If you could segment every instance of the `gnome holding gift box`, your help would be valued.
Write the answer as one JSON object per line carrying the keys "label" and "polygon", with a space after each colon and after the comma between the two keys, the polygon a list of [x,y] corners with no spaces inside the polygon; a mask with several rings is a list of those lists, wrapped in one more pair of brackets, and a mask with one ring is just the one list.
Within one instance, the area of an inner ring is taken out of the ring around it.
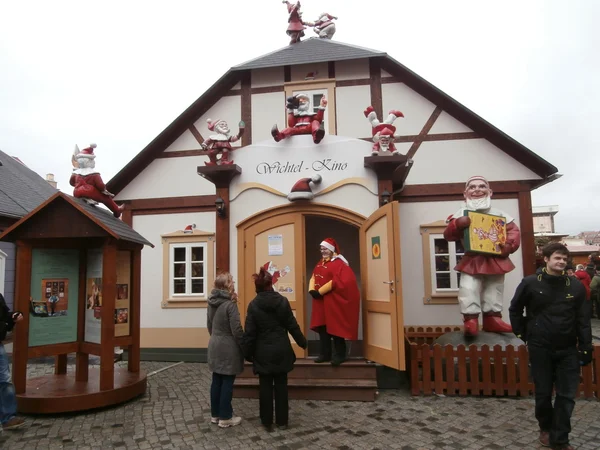
{"label": "gnome holding gift box", "polygon": [[[360,303],[360,294],[356,278],[346,259],[340,254],[340,250],[335,240],[331,238],[325,238],[320,245],[320,250],[322,258],[316,265],[309,283],[309,292],[313,299],[310,329],[318,333],[320,337],[320,355],[315,359],[316,363],[330,362],[335,366],[339,365],[346,360],[346,346],[345,339],[356,340],[358,336],[358,326]],[[334,352],[332,357],[331,342],[333,338]]]}
{"label": "gnome holding gift box", "polygon": [[[205,165],[209,166],[216,165],[230,165],[234,163],[231,157],[232,148],[231,143],[238,141],[245,131],[245,123],[242,121],[239,122],[239,130],[238,134],[234,136],[230,136],[230,130],[226,121],[218,119],[214,121],[208,118],[207,122],[209,131],[217,133],[213,135],[210,135],[208,139],[203,142],[201,146],[204,150],[208,150],[209,161],[205,162]],[[221,154],[221,158],[217,159],[218,154]]]}
{"label": "gnome holding gift box", "polygon": [[473,176],[466,181],[464,196],[466,202],[465,206],[448,218],[444,238],[449,241],[458,241],[463,239],[465,229],[469,228],[472,219],[465,215],[465,211],[475,211],[487,214],[504,217],[506,222],[506,241],[500,245],[501,255],[466,253],[454,269],[461,273],[458,299],[463,316],[465,336],[476,336],[478,332],[478,315],[483,312],[483,330],[489,332],[512,332],[511,326],[502,320],[504,282],[505,274],[512,271],[515,267],[509,258],[510,254],[516,252],[520,245],[520,232],[512,217],[500,210],[491,207],[492,191],[487,180],[481,176]]}
{"label": "gnome holding gift box", "polygon": [[73,197],[84,199],[93,204],[101,203],[108,207],[116,218],[120,217],[124,207],[116,204],[113,199],[114,195],[108,191],[100,175],[95,169],[95,157],[94,150],[97,145],[92,143],[90,146],[81,150],[76,146],[72,159],[72,163],[74,167],[69,183],[74,187]]}

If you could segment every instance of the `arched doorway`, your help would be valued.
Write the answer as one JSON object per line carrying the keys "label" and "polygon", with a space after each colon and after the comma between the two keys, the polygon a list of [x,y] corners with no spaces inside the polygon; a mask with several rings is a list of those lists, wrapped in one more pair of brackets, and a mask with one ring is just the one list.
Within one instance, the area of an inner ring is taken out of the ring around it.
{"label": "arched doorway", "polygon": [[[318,243],[329,235],[342,240],[338,243],[347,254],[356,256],[352,266],[356,274],[360,276],[359,247],[358,231],[366,218],[352,211],[332,205],[309,203],[285,205],[260,212],[238,224],[238,282],[240,298],[240,312],[244,320],[247,304],[254,296],[254,287],[250,276],[261,266],[268,265],[277,273],[277,281],[275,287],[281,294],[287,297],[304,334],[311,340],[312,335],[308,333],[308,323],[310,312],[307,288],[312,269],[318,260]],[[309,351],[305,351],[294,345],[294,350],[297,356],[303,358],[309,356]]]}

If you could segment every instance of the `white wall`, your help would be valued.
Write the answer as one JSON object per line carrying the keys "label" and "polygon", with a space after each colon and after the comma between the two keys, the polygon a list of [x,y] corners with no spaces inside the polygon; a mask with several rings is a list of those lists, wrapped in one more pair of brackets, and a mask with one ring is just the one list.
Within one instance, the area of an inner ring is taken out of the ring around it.
{"label": "white wall", "polygon": [[215,212],[203,212],[201,213],[167,214],[161,215],[133,215],[133,228],[141,234],[155,246],[155,248],[145,247],[142,251],[141,284],[141,328],[187,328],[206,327],[206,308],[162,308],[161,303],[163,299],[163,251],[161,235],[183,230],[187,225],[195,223],[198,230],[215,232]]}
{"label": "white wall", "polygon": [[284,71],[283,67],[271,67],[273,68],[256,69],[251,71],[251,87],[253,88],[271,86],[281,86],[284,82]]}
{"label": "white wall", "polygon": [[370,77],[369,66],[369,61],[366,59],[335,61],[335,77],[337,81],[346,80],[364,79]]}
{"label": "white wall", "polygon": [[[336,87],[336,110],[337,116],[336,120],[337,130],[337,134],[341,136],[348,136],[358,138],[370,137],[372,134],[372,128],[370,122],[365,118],[363,111],[371,104],[370,91],[370,86],[354,86],[350,87]],[[369,156],[369,152],[363,156]]]}
{"label": "white wall", "polygon": [[455,182],[465,182],[471,175],[480,174],[486,177],[489,181],[540,179],[536,174],[484,139],[469,139],[467,140],[435,141],[423,142],[414,157],[414,164],[407,178],[406,184],[450,183]]}
{"label": "white wall", "polygon": [[166,152],[176,151],[191,150],[196,150],[201,149],[200,143],[196,139],[188,129],[182,135],[173,142],[165,151]]}
{"label": "white wall", "polygon": [[[462,325],[462,320],[459,305],[425,305],[423,300],[424,296],[424,283],[422,241],[420,233],[420,225],[426,224],[445,219],[461,207],[461,202],[451,202],[401,203],[400,209],[401,258],[405,325]],[[514,270],[506,275],[504,295],[504,318],[508,321],[508,308],[513,295],[523,276],[522,253],[520,249],[509,257],[515,266]],[[514,218],[516,224],[520,225],[518,202],[515,198],[504,200],[493,200],[493,207],[502,210]]]}
{"label": "white wall", "polygon": [[435,109],[435,105],[402,83],[391,83],[382,85],[383,109],[384,117],[379,119],[385,119],[390,110],[399,110],[404,113],[405,118],[399,118],[393,123],[397,128],[396,135],[418,135],[428,120]]}
{"label": "white wall", "polygon": [[445,112],[442,112],[439,116],[428,134],[455,133],[464,132],[468,132],[472,131],[472,130]]}
{"label": "white wall", "polygon": [[186,157],[166,158],[157,158],[116,196],[115,200],[175,197],[195,196],[200,195],[215,195],[215,186],[197,174],[197,166],[204,166],[204,162],[209,158],[205,156],[190,156]]}
{"label": "white wall", "polygon": [[285,94],[283,91],[274,93],[256,94],[252,95],[251,109],[252,119],[252,138],[253,142],[258,142],[269,139],[273,140],[271,133],[271,128],[276,123],[280,129],[286,128],[287,124],[285,105]]}

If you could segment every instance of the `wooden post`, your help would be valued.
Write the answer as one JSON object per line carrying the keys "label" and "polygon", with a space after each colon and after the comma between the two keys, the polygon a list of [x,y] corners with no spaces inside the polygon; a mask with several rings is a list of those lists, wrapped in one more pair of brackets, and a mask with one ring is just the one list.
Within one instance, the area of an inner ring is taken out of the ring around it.
{"label": "wooden post", "polygon": [[224,200],[225,204],[225,217],[219,217],[218,212],[216,216],[216,234],[216,273],[223,272],[228,272],[230,269],[230,221],[229,217],[230,213],[229,190],[229,186],[223,187],[216,186],[216,195]]}
{"label": "wooden post", "polygon": [[131,372],[140,372],[140,324],[141,320],[140,316],[141,310],[141,249],[131,250],[131,275],[130,284],[131,288],[130,313],[130,324],[131,344],[128,348],[128,370]]}
{"label": "wooden post", "polygon": [[29,300],[31,293],[32,248],[30,243],[19,240],[16,241],[16,264],[15,305],[14,309],[23,313],[23,320],[15,326],[13,348],[13,371],[12,375],[16,394],[24,394],[26,390],[27,366],[29,341],[28,343],[29,332]]}
{"label": "wooden post", "polygon": [[519,226],[521,234],[521,248],[523,260],[523,271],[524,277],[536,273],[535,251],[536,251],[535,245],[533,223],[531,196],[531,191],[520,191],[518,194],[518,202],[520,223]]}
{"label": "wooden post", "polygon": [[108,238],[105,242],[103,249],[102,270],[102,296],[101,319],[101,341],[100,356],[101,360],[100,373],[100,390],[108,390],[114,388],[114,336],[115,332],[114,315],[116,295],[117,269],[117,246],[115,242],[112,238]]}
{"label": "wooden post", "polygon": [[[86,310],[87,308],[86,299],[87,261],[87,252],[85,249],[81,249],[79,253],[79,282],[78,305],[77,342],[78,341],[80,348],[85,339],[85,332]],[[76,381],[82,381],[87,382],[89,373],[89,355],[80,349],[76,354]]]}

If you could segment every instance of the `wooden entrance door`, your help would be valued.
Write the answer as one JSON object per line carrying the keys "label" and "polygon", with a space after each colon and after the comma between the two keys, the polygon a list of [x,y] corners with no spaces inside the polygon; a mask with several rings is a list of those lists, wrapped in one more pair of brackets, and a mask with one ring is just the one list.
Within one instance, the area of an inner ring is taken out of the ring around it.
{"label": "wooden entrance door", "polygon": [[405,370],[403,306],[402,297],[399,224],[399,210],[397,202],[392,202],[380,208],[371,215],[360,228],[361,271],[362,281],[363,321],[365,357],[369,360],[400,370]]}
{"label": "wooden entrance door", "polygon": [[[306,291],[303,277],[305,264],[304,251],[304,228],[303,217],[301,213],[294,212],[280,215],[260,221],[246,228],[240,234],[243,241],[239,243],[243,256],[243,263],[239,270],[238,280],[240,299],[240,313],[244,321],[248,305],[255,295],[254,284],[251,277],[253,273],[257,273],[260,267],[270,263],[272,270],[281,272],[279,278],[275,284],[275,289],[289,300],[292,310],[302,331],[306,336],[305,321],[305,299]],[[305,351],[295,344],[290,335],[292,346],[297,357],[302,358],[306,356]],[[283,274],[286,270],[290,271]]]}

